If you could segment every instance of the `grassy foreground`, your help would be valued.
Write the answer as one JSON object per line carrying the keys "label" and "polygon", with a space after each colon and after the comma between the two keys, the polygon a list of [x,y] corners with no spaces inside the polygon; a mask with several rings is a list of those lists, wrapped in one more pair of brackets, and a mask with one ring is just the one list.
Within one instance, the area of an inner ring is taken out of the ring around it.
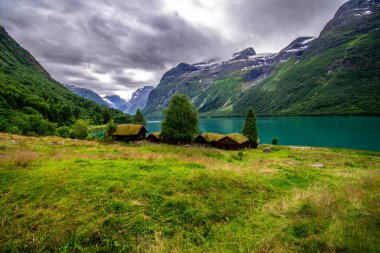
{"label": "grassy foreground", "polygon": [[[380,249],[380,153],[337,149],[327,149],[275,147],[274,152],[267,154],[260,150],[245,151],[241,154],[213,149],[150,144],[103,144],[95,142],[69,140],[53,137],[37,138],[14,135],[0,134],[0,252],[56,251],[69,252],[91,251],[114,252],[271,252],[288,251],[331,252],[338,251],[375,252]],[[315,163],[324,163],[324,168],[314,167]]]}

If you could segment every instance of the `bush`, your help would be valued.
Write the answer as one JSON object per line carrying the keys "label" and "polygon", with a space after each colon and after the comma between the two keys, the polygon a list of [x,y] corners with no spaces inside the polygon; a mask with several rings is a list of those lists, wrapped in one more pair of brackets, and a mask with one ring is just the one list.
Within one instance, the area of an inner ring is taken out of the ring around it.
{"label": "bush", "polygon": [[7,132],[14,134],[22,134],[22,132],[17,126],[13,126],[9,128]]}
{"label": "bush", "polygon": [[55,131],[56,125],[43,118],[42,115],[38,114],[33,114],[35,115],[25,115],[25,117],[22,121],[21,118],[16,124],[23,133],[24,134],[34,136],[40,136],[53,135]]}
{"label": "bush", "polygon": [[112,140],[112,136],[115,132],[117,129],[117,124],[112,121],[112,120],[108,123],[107,123],[105,131],[105,135],[104,137],[106,141],[111,140]]}
{"label": "bush", "polygon": [[273,145],[277,145],[279,142],[278,138],[274,137],[273,137],[271,141],[272,146]]}
{"label": "bush", "polygon": [[108,136],[112,136],[115,132],[117,128],[117,124],[112,121],[110,121],[106,126],[106,135]]}
{"label": "bush", "polygon": [[86,123],[82,120],[78,120],[72,127],[70,134],[71,139],[72,138],[81,139],[85,139],[88,135],[88,127]]}
{"label": "bush", "polygon": [[56,135],[61,137],[66,138],[70,136],[70,128],[66,126],[62,126],[62,127],[57,128],[55,133]]}

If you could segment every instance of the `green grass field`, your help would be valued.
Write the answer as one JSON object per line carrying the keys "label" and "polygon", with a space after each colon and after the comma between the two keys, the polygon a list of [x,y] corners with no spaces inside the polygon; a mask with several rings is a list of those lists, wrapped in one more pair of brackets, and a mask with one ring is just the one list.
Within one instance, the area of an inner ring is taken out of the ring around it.
{"label": "green grass field", "polygon": [[[328,149],[292,147],[272,147],[273,153],[263,153],[263,148],[238,153],[198,147],[183,147],[145,143],[131,144],[106,144],[49,137],[39,138],[5,134],[0,134],[0,252],[34,252],[38,251],[79,252],[257,252],[379,252],[380,245],[380,153],[339,149]],[[314,167],[315,163],[323,163],[323,168]]]}

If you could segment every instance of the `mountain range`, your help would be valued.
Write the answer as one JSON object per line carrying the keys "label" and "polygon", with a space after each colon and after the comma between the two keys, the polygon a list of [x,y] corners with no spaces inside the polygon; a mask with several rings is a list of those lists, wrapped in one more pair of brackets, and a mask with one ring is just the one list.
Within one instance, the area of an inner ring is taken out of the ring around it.
{"label": "mountain range", "polygon": [[135,115],[137,108],[141,109],[141,110],[145,108],[148,101],[149,93],[155,88],[152,86],[145,86],[136,90],[136,91],[132,93],[132,96],[130,100],[126,100],[117,95],[107,95],[102,97],[91,89],[83,88],[78,87],[74,85],[64,84],[65,87],[73,93],[77,95],[95,102],[97,104],[106,106],[110,108],[116,109],[128,114]]}
{"label": "mountain range", "polygon": [[201,116],[239,116],[244,115],[248,107],[252,106],[259,116],[285,115],[380,115],[380,48],[380,0],[350,0],[339,9],[334,17],[324,28],[318,38],[306,37],[298,38],[278,53],[272,54],[257,54],[253,48],[248,48],[235,54],[228,60],[211,60],[193,64],[182,63],[165,73],[156,88],[150,93],[144,113],[150,117],[161,117],[163,109],[167,106],[172,95],[176,93],[186,94],[199,111]]}

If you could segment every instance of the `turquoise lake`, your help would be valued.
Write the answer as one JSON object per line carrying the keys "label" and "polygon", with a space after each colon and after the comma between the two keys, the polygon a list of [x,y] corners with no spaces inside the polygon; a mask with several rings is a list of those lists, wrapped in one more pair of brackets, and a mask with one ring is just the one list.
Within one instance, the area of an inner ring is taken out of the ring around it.
{"label": "turquoise lake", "polygon": [[[330,116],[328,117],[272,117],[258,118],[259,137],[261,143],[270,143],[273,137],[279,138],[279,145],[289,145],[325,147],[333,147],[380,151],[380,117],[344,117]],[[224,134],[229,133],[241,132],[242,126],[244,122],[244,118],[236,117],[231,117],[227,118],[201,118],[199,124],[200,132],[212,132]],[[150,132],[160,131],[160,121],[148,121],[147,127]]]}

